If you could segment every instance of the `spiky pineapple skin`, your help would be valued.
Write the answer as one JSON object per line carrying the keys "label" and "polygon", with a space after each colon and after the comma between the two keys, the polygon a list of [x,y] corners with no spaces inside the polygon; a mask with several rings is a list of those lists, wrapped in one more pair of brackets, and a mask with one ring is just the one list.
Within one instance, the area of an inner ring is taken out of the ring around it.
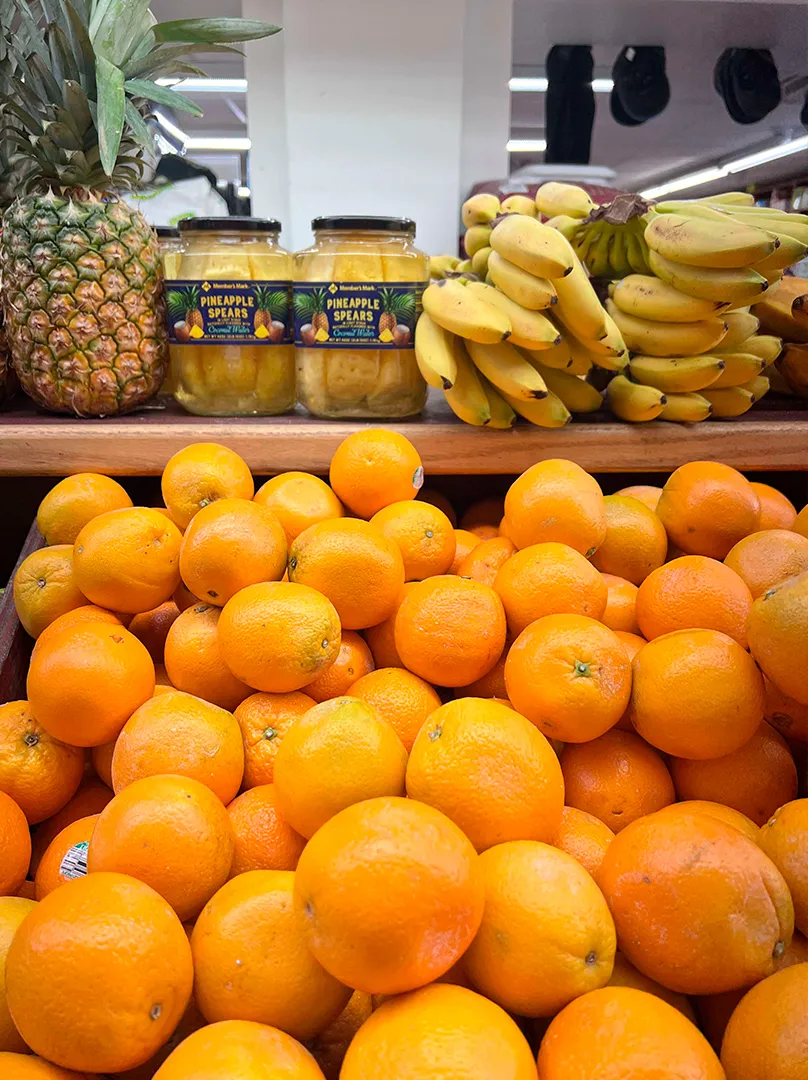
{"label": "spiky pineapple skin", "polygon": [[157,394],[168,366],[162,272],[156,237],[143,216],[117,197],[79,190],[67,195],[49,193],[22,197],[6,211],[0,256],[6,326],[14,367],[24,391],[39,405],[50,411],[88,417],[119,415],[134,410]]}
{"label": "spiky pineapple skin", "polygon": [[17,378],[12,365],[9,349],[1,312],[0,313],[0,408],[4,408],[17,392],[18,386]]}

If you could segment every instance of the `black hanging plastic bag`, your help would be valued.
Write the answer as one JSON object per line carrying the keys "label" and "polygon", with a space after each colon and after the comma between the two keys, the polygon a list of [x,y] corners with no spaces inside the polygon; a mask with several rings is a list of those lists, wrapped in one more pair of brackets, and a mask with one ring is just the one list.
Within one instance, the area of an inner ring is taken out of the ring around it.
{"label": "black hanging plastic bag", "polygon": [[590,46],[570,46],[556,45],[551,48],[546,59],[548,86],[546,97],[546,143],[545,162],[549,164],[590,164],[591,141],[595,112],[595,103],[592,82],[594,65]]}

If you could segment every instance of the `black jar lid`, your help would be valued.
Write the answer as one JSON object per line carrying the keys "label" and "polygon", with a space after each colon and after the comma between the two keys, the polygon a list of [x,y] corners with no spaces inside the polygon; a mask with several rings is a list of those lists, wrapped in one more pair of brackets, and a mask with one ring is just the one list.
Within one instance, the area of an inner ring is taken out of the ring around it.
{"label": "black jar lid", "polygon": [[276,233],[281,231],[281,223],[275,219],[264,219],[249,217],[229,216],[227,217],[198,217],[183,219],[179,224],[180,232],[217,231],[269,233]]}
{"label": "black jar lid", "polygon": [[178,239],[180,235],[179,229],[175,227],[163,226],[157,226],[155,230],[159,239]]}
{"label": "black jar lid", "polygon": [[412,219],[396,217],[357,215],[340,215],[314,218],[310,224],[313,231],[329,230],[342,231],[363,231],[405,233],[415,234],[417,224]]}

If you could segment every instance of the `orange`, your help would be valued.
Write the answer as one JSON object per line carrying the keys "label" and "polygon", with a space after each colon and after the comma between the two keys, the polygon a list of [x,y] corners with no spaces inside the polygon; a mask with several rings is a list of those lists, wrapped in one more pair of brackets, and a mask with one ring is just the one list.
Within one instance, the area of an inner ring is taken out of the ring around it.
{"label": "orange", "polygon": [[508,697],[516,709],[534,723],[547,737],[567,742],[584,742],[600,736],[618,721],[627,707],[631,689],[631,665],[623,645],[611,630],[590,618],[578,615],[549,615],[528,626],[511,646],[505,668]]}
{"label": "orange", "polygon": [[751,482],[751,486],[759,498],[760,504],[760,522],[759,529],[764,530],[791,530],[798,515],[792,502],[777,489],[767,484],[756,482]]}
{"label": "orange", "polygon": [[286,472],[267,481],[254,495],[254,502],[272,511],[283,528],[289,545],[307,528],[322,521],[342,517],[345,509],[329,486],[316,476],[303,472]]}
{"label": "orange", "polygon": [[181,924],[167,903],[146,885],[122,874],[92,873],[64,884],[38,903],[18,931],[9,950],[6,973],[9,1009],[23,1039],[36,1053],[65,1068],[117,1072],[133,1068],[149,1059],[172,1034],[190,998],[193,976],[191,949]]}
{"label": "orange", "polygon": [[95,605],[83,605],[68,612],[55,619],[39,636],[36,640],[33,648],[34,652],[58,632],[64,629],[87,622],[104,622],[114,625],[122,625],[121,619],[114,613]]}
{"label": "orange", "polygon": [[718,758],[737,750],[754,735],[763,717],[765,699],[762,678],[752,658],[732,639],[715,630],[679,630],[658,638],[641,648],[633,661],[632,716],[637,732],[650,744],[665,753],[695,759]]}
{"label": "orange", "polygon": [[[127,1080],[151,1080],[159,1068],[177,1046],[192,1034],[206,1024],[205,1020],[195,1003],[192,997],[177,1027],[171,1036],[149,1060],[139,1067],[133,1070],[128,1070],[124,1075]],[[185,932],[190,932],[188,927]]]}
{"label": "orange", "polygon": [[189,608],[200,603],[199,598],[195,597],[187,588],[181,580],[173,596],[174,601],[181,613]]}
{"label": "orange", "polygon": [[95,517],[107,512],[132,506],[132,500],[121,485],[109,477],[95,473],[80,473],[66,478],[54,486],[41,502],[37,512],[37,527],[49,545],[73,544],[82,528]]}
{"label": "orange", "polygon": [[35,873],[41,858],[54,838],[73,822],[85,817],[97,814],[111,801],[113,794],[111,787],[96,777],[88,776],[80,785],[76,793],[66,805],[52,817],[38,825],[33,832],[32,845],[31,872]]}
{"label": "orange", "polygon": [[470,505],[464,512],[460,520],[460,527],[465,530],[470,530],[479,526],[493,526],[498,527],[499,523],[504,515],[504,498],[499,496],[493,496],[478,500]]}
{"label": "orange", "polygon": [[471,697],[480,698],[507,698],[507,691],[504,672],[511,641],[506,640],[505,648],[499,659],[491,670],[479,679],[463,687],[455,688],[455,698]]}
{"label": "orange", "polygon": [[723,562],[740,576],[750,590],[752,597],[756,599],[787,578],[808,570],[808,538],[789,530],[772,528],[766,531],[754,533],[738,542],[727,555]]}
{"label": "orange", "polygon": [[329,599],[338,613],[343,628],[355,630],[378,624],[393,614],[404,582],[404,564],[399,547],[372,523],[346,518],[313,525],[295,540],[289,551],[289,581],[316,589]]}
{"label": "orange", "polygon": [[478,933],[463,958],[463,967],[475,987],[509,1012],[524,1016],[553,1016],[574,998],[605,985],[612,973],[616,942],[614,924],[603,896],[586,870],[571,856],[551,846],[533,841],[514,841],[489,849],[479,858],[485,877],[486,898],[484,916]]}
{"label": "orange", "polygon": [[312,1038],[340,1015],[352,992],[324,970],[312,956],[306,944],[303,925],[296,920],[293,904],[294,873],[280,870],[252,870],[226,883],[206,906],[194,926],[191,942],[196,975],[193,995],[207,1021],[248,1020],[272,1025],[301,1040]]}
{"label": "orange", "polygon": [[554,542],[566,544],[588,557],[598,549],[606,537],[607,521],[603,494],[596,480],[573,462],[561,459],[548,459],[533,465],[512,484],[505,498],[505,512],[510,537],[519,549],[541,543]]}
{"label": "orange", "polygon": [[478,855],[461,830],[437,810],[410,799],[380,798],[356,803],[332,817],[306,845],[295,873],[295,909],[306,925],[309,946],[316,959],[342,983],[368,993],[395,994],[427,984],[445,973],[463,955],[481,923],[484,901],[484,881]]}
{"label": "orange", "polygon": [[647,644],[647,640],[638,634],[618,630],[614,633],[622,643],[627,652],[631,661],[642,646]]}
{"label": "orange", "polygon": [[620,949],[641,972],[672,990],[687,994],[709,994],[744,987],[772,972],[774,959],[787,948],[793,932],[793,907],[784,878],[759,847],[733,827],[708,816],[664,811],[635,821],[616,836],[608,848],[597,879],[614,917]]}
{"label": "orange", "polygon": [[421,460],[414,446],[405,437],[388,428],[366,428],[346,437],[336,450],[330,465],[330,484],[337,497],[358,517],[369,519],[380,510],[394,502],[415,499],[423,484],[424,472]]}
{"label": "orange", "polygon": [[316,703],[350,693],[353,686],[360,678],[373,671],[375,666],[369,647],[359,634],[349,629],[342,633],[340,649],[335,661],[318,675],[315,680],[306,686],[306,692]]}
{"label": "orange", "polygon": [[[5,974],[7,955],[12,939],[23,920],[36,906],[35,901],[15,896],[0,897],[0,1070],[3,1065],[3,1052],[27,1054],[27,1047],[18,1032],[10,1016],[6,998]],[[3,1071],[4,1078],[8,1075]]]}
{"label": "orange", "polygon": [[164,775],[135,781],[118,794],[101,813],[95,825],[87,855],[87,866],[90,876],[102,870],[127,874],[151,886],[172,906],[181,920],[194,919],[209,899],[228,878],[234,851],[234,835],[226,809],[209,788],[195,780],[180,776]]}
{"label": "orange", "polygon": [[456,554],[456,543],[454,530],[449,519],[442,511],[428,503],[412,500],[393,503],[385,507],[372,517],[371,523],[399,548],[403,559],[406,580],[421,580],[427,577],[448,573]]}
{"label": "orange", "polygon": [[805,506],[798,514],[792,526],[793,530],[803,536],[808,537],[808,506]]}
{"label": "orange", "polygon": [[685,556],[673,560],[652,573],[640,586],[636,602],[636,615],[641,634],[649,640],[674,631],[699,628],[718,631],[735,639],[741,646],[746,647],[747,626],[752,600],[748,587],[735,571],[715,560],[701,556]]}
{"label": "orange", "polygon": [[378,625],[364,629],[364,637],[371,651],[377,669],[389,667],[405,668],[395,646],[395,617],[404,598],[418,583],[410,582],[405,584],[396,602],[396,606],[392,615]]}
{"label": "orange", "polygon": [[775,1077],[779,1080],[802,1080],[808,1060],[808,1012],[805,1007],[808,996],[808,963],[801,963],[776,973],[752,988],[744,997],[729,1020],[721,1047],[721,1060],[729,1080],[762,1080],[766,1077]]}
{"label": "orange", "polygon": [[633,634],[639,634],[639,629],[636,619],[636,604],[638,592],[638,587],[626,579],[603,572],[601,576],[607,587],[607,606],[599,618],[602,623],[614,631],[621,631]]}
{"label": "orange", "polygon": [[196,1080],[267,1080],[322,1080],[322,1075],[314,1060],[306,1049],[290,1036],[269,1026],[247,1021],[224,1021],[198,1029],[176,1047],[154,1076],[154,1080],[187,1080],[192,1076]]}
{"label": "orange", "polygon": [[76,792],[84,772],[84,755],[81,750],[51,737],[33,717],[27,701],[13,701],[0,706],[0,790],[11,796],[23,812],[30,824],[37,824],[61,810]]}
{"label": "orange", "polygon": [[775,586],[754,601],[750,614],[748,631],[749,645],[752,655],[766,675],[780,691],[803,705],[808,705],[808,635],[805,631],[808,620],[808,570]]}
{"label": "orange", "polygon": [[659,518],[645,503],[626,495],[617,494],[604,497],[604,502],[607,526],[605,539],[592,557],[593,565],[601,571],[626,579],[639,586],[650,573],[665,562],[668,542],[665,530]]}
{"label": "orange", "polygon": [[172,685],[178,689],[202,698],[224,709],[232,710],[250,694],[250,688],[233,674],[224,662],[219,641],[220,608],[199,603],[182,612],[169,631],[165,645],[165,667]]}
{"label": "orange", "polygon": [[128,630],[142,642],[148,650],[155,664],[162,664],[164,657],[165,642],[170,628],[179,616],[180,612],[174,600],[169,600],[153,610],[135,615],[129,624]]}
{"label": "orange", "polygon": [[666,482],[657,507],[657,513],[670,539],[687,554],[700,555],[722,560],[740,539],[760,529],[760,500],[748,480],[730,466],[710,461],[688,462],[676,470]]}
{"label": "orange", "polygon": [[455,557],[448,571],[449,574],[459,574],[460,567],[471,552],[478,546],[482,545],[482,538],[469,531],[461,529],[454,529],[455,545]]}
{"label": "orange", "polygon": [[135,613],[149,611],[170,600],[179,583],[179,557],[182,535],[172,522],[155,510],[147,508],[133,508],[108,512],[94,519],[83,528],[76,541],[73,560],[75,581],[80,590],[92,603],[118,612]]}
{"label": "orange", "polygon": [[269,508],[244,499],[222,499],[203,508],[195,515],[182,540],[179,565],[183,583],[194,595],[221,607],[240,589],[258,582],[280,580],[286,571],[287,546],[286,535],[279,520]]}
{"label": "orange", "polygon": [[638,1080],[726,1080],[718,1058],[698,1029],[674,1007],[653,994],[629,987],[609,986],[578,998],[564,1009],[551,1023],[541,1044],[538,1058],[539,1076],[544,1080],[592,1080],[609,1075]]}
{"label": "orange", "polygon": [[678,798],[690,800],[713,800],[735,809],[760,826],[764,825],[778,808],[796,797],[798,782],[797,770],[792,756],[785,741],[779,733],[764,722],[748,742],[727,756],[705,760],[689,760],[685,758],[672,758],[669,764]]}
{"label": "orange", "polygon": [[461,829],[479,852],[504,842],[518,840],[551,841],[559,828],[564,802],[564,787],[559,762],[548,741],[529,721],[504,705],[480,698],[465,698],[444,704],[432,714],[415,739],[407,766],[406,781],[407,795],[440,810]]}
{"label": "orange", "polygon": [[96,814],[74,821],[58,834],[48,847],[41,859],[37,868],[35,880],[36,899],[41,900],[50,893],[70,880],[83,876],[87,873],[87,850],[99,815]]}
{"label": "orange", "polygon": [[358,991],[353,993],[342,1013],[312,1040],[309,1040],[309,1047],[323,1073],[325,1080],[339,1080],[339,1073],[349,1045],[359,1029],[373,1012],[373,1000],[371,996]]}
{"label": "orange", "polygon": [[175,774],[191,778],[206,785],[226,805],[240,790],[244,767],[244,753],[239,725],[230,713],[208,702],[177,690],[171,690],[166,693],[152,698],[133,713],[118,737],[113,753],[111,775],[116,794],[135,781],[152,776]]}
{"label": "orange", "polygon": [[69,612],[86,605],[87,601],[76,582],[74,571],[72,544],[38,549],[28,556],[19,567],[14,577],[13,587],[14,603],[18,617],[26,632],[36,638],[55,620]]}
{"label": "orange", "polygon": [[[112,784],[111,767],[115,744],[118,739],[114,739],[109,742],[96,747],[91,748],[90,753],[93,768],[99,778],[107,787],[112,788]],[[158,687],[156,683],[155,690],[155,696],[157,696]]]}
{"label": "orange", "polygon": [[469,531],[483,542],[487,540],[494,539],[499,537],[499,530],[497,525],[491,525],[481,524],[470,527]]}
{"label": "orange", "polygon": [[235,851],[230,872],[231,877],[253,870],[295,870],[306,841],[287,824],[278,810],[273,783],[252,788],[236,798],[227,808],[235,838]]}
{"label": "orange", "polygon": [[593,815],[570,806],[564,806],[561,821],[553,842],[555,846],[578,861],[591,876],[595,878],[614,834],[610,828]]}
{"label": "orange", "polygon": [[602,576],[582,554],[563,543],[543,543],[523,548],[509,559],[500,569],[495,579],[494,588],[501,598],[505,609],[509,632],[516,637],[531,623],[547,615],[566,614],[583,615],[600,620],[606,607],[608,591]]}
{"label": "orange", "polygon": [[497,537],[482,542],[471,550],[462,561],[456,571],[459,576],[472,579],[493,587],[498,571],[517,551],[515,545],[505,537]]}
{"label": "orange", "polygon": [[242,590],[224,606],[218,628],[218,641],[225,664],[240,681],[258,690],[277,693],[299,690],[315,679],[319,673],[337,659],[341,641],[340,621],[336,610],[328,598],[307,585],[284,582],[254,584]]}
{"label": "orange", "polygon": [[409,753],[421,727],[441,704],[441,699],[431,685],[410,672],[399,668],[382,668],[365,675],[351,687],[351,696],[369,705],[380,716],[390,724]]}
{"label": "orange", "polygon": [[433,685],[464,686],[484,676],[494,665],[503,651],[506,637],[506,619],[501,600],[493,589],[480,583],[448,575],[420,582],[407,593],[396,615],[395,645],[405,667]]}
{"label": "orange", "polygon": [[61,631],[40,647],[32,658],[27,679],[27,689],[30,708],[36,719],[51,736],[75,746],[93,746],[107,742],[116,736],[128,717],[153,694],[155,682],[154,665],[144,645],[123,627],[101,623],[84,623]]}
{"label": "orange", "polygon": [[426,488],[422,487],[418,493],[417,497],[420,501],[428,503],[440,509],[449,519],[452,524],[453,528],[457,528],[457,515],[455,510],[449,499],[442,493],[434,489]]}
{"label": "orange", "polygon": [[95,1080],[98,1074],[93,1074],[64,1069],[29,1053],[8,1053],[0,1052],[0,1069],[5,1080]]}
{"label": "orange", "polygon": [[674,802],[676,795],[670,773],[661,757],[634,733],[612,730],[587,743],[567,745],[562,752],[561,761],[567,804],[593,815],[604,823],[616,834],[640,817],[654,812]]}
{"label": "orange", "polygon": [[161,488],[165,504],[179,528],[186,529],[195,514],[210,503],[227,498],[252,499],[254,494],[254,482],[248,466],[241,457],[227,447],[214,443],[196,443],[188,446],[174,454],[166,465],[162,475]]}
{"label": "orange", "polygon": [[324,702],[311,709],[288,730],[277,752],[274,773],[275,794],[281,815],[300,834],[308,839],[327,821],[341,810],[363,800],[404,794],[407,753],[391,725],[368,704],[350,697],[341,697]]}
{"label": "orange", "polygon": [[651,511],[656,512],[657,505],[662,492],[662,488],[657,486],[649,485],[633,485],[618,490],[615,494],[623,496],[631,497],[645,504]]}
{"label": "orange", "polygon": [[754,822],[743,814],[721,803],[703,800],[687,800],[671,804],[658,812],[706,815],[733,827],[755,843],[759,843],[760,837],[760,829]]}
{"label": "orange", "polygon": [[764,678],[766,700],[765,709],[765,720],[788,739],[804,742],[808,741],[808,705],[797,702],[785,695],[769,679]]}
{"label": "orange", "polygon": [[450,1080],[537,1080],[535,1060],[526,1039],[513,1019],[496,1004],[462,986],[439,984],[384,1002],[361,1027],[348,1048],[339,1080],[420,1080],[427,1077]]}
{"label": "orange", "polygon": [[808,799],[796,799],[780,807],[762,829],[760,836],[760,846],[775,864],[787,882],[794,902],[796,927],[804,934],[808,934]]}
{"label": "orange", "polygon": [[158,696],[171,690],[176,689],[169,680],[164,664],[155,664],[155,687],[154,696]]}
{"label": "orange", "polygon": [[618,951],[615,955],[615,960],[613,972],[607,986],[628,987],[650,993],[671,1005],[695,1025],[697,1021],[695,1012],[687,996],[671,991],[644,975],[636,968]]}
{"label": "orange", "polygon": [[241,731],[244,753],[243,787],[247,789],[272,783],[274,776],[274,763],[278,748],[289,727],[315,704],[314,699],[300,692],[292,692],[284,694],[257,693],[247,697],[236,709],[234,714]]}

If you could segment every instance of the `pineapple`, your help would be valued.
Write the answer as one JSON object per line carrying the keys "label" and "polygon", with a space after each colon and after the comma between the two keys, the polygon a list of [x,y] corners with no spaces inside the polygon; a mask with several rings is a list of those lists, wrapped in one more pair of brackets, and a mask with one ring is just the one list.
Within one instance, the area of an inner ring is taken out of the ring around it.
{"label": "pineapple", "polygon": [[166,298],[167,309],[175,329],[175,334],[179,340],[185,340],[186,333],[190,337],[194,327],[204,332],[204,317],[199,309],[200,299],[200,288],[196,286],[189,286],[184,288],[168,291]]}
{"label": "pineapple", "polygon": [[301,328],[301,338],[304,345],[310,345],[317,341],[328,341],[329,325],[328,317],[324,310],[326,297],[325,288],[319,288],[305,294],[299,293],[294,296],[294,309],[296,318],[308,320]]}
{"label": "pineapple", "polygon": [[282,290],[272,289],[266,286],[257,286],[256,291],[256,302],[258,306],[254,318],[254,327],[256,335],[260,338],[268,338],[273,342],[280,342],[284,340],[289,316],[289,299],[288,290]]}
{"label": "pineapple", "polygon": [[[115,415],[133,410],[153,396],[164,378],[168,357],[162,278],[155,234],[140,213],[130,208],[118,194],[139,185],[155,146],[146,121],[152,102],[200,116],[199,107],[155,79],[202,72],[188,63],[185,55],[268,36],[279,29],[262,22],[229,18],[187,19],[158,23],[145,0],[0,0],[0,167],[18,197],[5,213],[0,257],[4,314],[14,367],[25,392],[50,411],[87,416]],[[193,309],[186,313],[193,337],[202,333]]]}

